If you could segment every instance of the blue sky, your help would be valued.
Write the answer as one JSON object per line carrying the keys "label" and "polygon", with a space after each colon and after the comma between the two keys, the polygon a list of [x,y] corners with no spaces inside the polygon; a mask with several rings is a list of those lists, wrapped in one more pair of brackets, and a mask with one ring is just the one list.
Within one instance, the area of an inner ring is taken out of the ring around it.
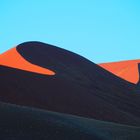
{"label": "blue sky", "polygon": [[27,41],[40,41],[59,46],[59,47],[64,48],[77,53],[87,58],[96,63],[125,60],[130,59],[140,59],[140,1],[138,0],[68,0],[70,1],[62,0],[0,0],[0,53],[1,53],[18,44]]}

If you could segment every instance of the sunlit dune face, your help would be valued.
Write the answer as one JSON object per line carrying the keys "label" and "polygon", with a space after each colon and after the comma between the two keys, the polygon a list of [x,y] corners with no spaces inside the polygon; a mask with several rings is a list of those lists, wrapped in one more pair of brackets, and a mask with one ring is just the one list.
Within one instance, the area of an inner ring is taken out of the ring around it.
{"label": "sunlit dune face", "polygon": [[40,67],[41,66],[35,65],[33,64],[24,59],[17,51],[16,48],[13,48],[8,51],[0,55],[0,65],[6,66],[9,67],[18,69],[31,72],[42,74],[49,75],[55,75],[55,72],[52,71],[48,69]]}
{"label": "sunlit dune face", "polygon": [[119,77],[123,79],[132,83],[137,84],[139,80],[139,76],[138,63],[140,63],[140,60],[131,60],[129,61],[116,62],[108,63],[99,64],[101,67],[109,71]]}

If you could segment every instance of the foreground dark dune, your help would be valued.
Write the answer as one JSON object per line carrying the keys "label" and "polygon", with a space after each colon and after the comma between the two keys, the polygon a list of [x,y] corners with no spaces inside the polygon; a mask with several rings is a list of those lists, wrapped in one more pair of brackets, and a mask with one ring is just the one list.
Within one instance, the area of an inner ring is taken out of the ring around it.
{"label": "foreground dark dune", "polygon": [[134,125],[140,126],[140,94],[138,94],[140,91],[135,84],[132,84],[112,74],[86,59],[78,55],[60,48],[50,45],[38,42],[28,42],[18,45],[16,48],[20,55],[29,62],[38,66],[49,69],[55,72],[55,75],[51,76],[44,75],[26,71],[13,68],[1,65],[0,68],[0,72],[1,76],[0,81],[0,90],[1,88],[0,96],[0,100],[5,102],[22,105],[45,109],[58,112],[65,113],[91,118],[123,124]]}
{"label": "foreground dark dune", "polygon": [[92,119],[86,119],[86,118],[69,115],[58,113],[42,110],[35,109],[27,107],[23,107],[10,104],[8,104],[0,102],[0,113],[1,111],[0,120],[0,139],[3,140],[138,140],[140,137],[140,129],[139,127],[135,127],[124,125],[118,125],[114,123],[105,122],[99,121]]}

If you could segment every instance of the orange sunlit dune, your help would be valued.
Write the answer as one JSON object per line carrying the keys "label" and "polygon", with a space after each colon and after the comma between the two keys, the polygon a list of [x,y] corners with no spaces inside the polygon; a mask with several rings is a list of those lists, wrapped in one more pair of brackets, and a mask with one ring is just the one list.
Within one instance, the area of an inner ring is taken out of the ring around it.
{"label": "orange sunlit dune", "polygon": [[119,77],[125,80],[135,84],[139,81],[139,74],[138,65],[140,62],[140,60],[129,60],[127,61],[113,62],[109,63],[105,63],[99,64],[101,67],[109,71]]}
{"label": "orange sunlit dune", "polygon": [[55,72],[51,71],[51,70],[44,68],[41,67],[33,64],[24,59],[17,51],[16,48],[17,47],[13,48],[6,52],[0,55],[0,65],[6,66],[9,67],[18,69],[31,72],[42,74],[49,75],[55,75]]}

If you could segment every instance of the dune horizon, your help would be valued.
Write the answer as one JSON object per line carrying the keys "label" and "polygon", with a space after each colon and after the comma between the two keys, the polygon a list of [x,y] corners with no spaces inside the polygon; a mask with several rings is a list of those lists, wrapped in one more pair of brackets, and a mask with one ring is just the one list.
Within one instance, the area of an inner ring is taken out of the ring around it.
{"label": "dune horizon", "polygon": [[[49,75],[52,76],[56,74],[54,71],[31,63],[24,58],[22,56],[17,50],[16,47],[14,47],[1,54],[0,55],[0,65],[6,66],[8,67],[15,68],[21,70],[32,72],[45,75]],[[139,71],[138,64],[140,63],[140,59],[136,59],[132,60],[126,60],[111,62],[99,63],[98,65],[105,69],[106,70],[110,72],[118,77],[131,83],[137,84],[139,80]]]}

